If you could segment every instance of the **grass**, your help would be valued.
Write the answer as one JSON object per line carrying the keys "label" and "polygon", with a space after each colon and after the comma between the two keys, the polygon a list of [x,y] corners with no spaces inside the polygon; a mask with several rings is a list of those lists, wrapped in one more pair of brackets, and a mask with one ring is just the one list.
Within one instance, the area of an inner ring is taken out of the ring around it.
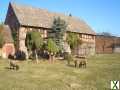
{"label": "grass", "polygon": [[87,67],[86,69],[82,68],[75,68],[73,67],[73,63],[71,63],[71,66],[67,66],[67,65],[66,61],[57,61],[53,64],[49,64],[48,61],[40,61],[39,64],[36,64],[32,62],[28,61],[24,61],[19,63],[20,67],[20,69],[21,70],[17,71],[7,69],[5,68],[9,66],[8,60],[0,60],[0,90],[110,90],[110,81],[113,80],[120,80],[120,54],[106,54],[102,55],[97,55],[88,59]]}

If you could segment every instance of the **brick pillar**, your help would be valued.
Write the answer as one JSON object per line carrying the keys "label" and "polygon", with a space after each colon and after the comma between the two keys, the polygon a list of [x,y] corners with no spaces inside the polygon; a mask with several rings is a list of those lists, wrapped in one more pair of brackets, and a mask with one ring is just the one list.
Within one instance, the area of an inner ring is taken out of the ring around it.
{"label": "brick pillar", "polygon": [[21,27],[19,31],[19,50],[23,51],[26,55],[27,60],[28,59],[28,55],[27,48],[25,45],[25,41],[26,37],[27,29],[23,27]]}

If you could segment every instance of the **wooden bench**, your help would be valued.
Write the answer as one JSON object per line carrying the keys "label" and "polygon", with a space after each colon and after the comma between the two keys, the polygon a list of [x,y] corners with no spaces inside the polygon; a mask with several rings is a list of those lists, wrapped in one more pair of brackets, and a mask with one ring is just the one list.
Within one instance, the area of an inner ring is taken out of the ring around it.
{"label": "wooden bench", "polygon": [[10,69],[17,70],[19,70],[19,65],[17,64],[18,62],[19,61],[15,60],[15,55],[11,55],[11,54],[8,56],[9,60]]}
{"label": "wooden bench", "polygon": [[74,61],[75,65],[75,67],[79,67],[80,68],[81,67],[86,68],[87,60],[86,56],[84,55],[79,55],[81,56],[76,56]]}
{"label": "wooden bench", "polygon": [[10,69],[17,70],[19,70],[19,65],[16,63],[19,61],[14,60],[10,60]]}

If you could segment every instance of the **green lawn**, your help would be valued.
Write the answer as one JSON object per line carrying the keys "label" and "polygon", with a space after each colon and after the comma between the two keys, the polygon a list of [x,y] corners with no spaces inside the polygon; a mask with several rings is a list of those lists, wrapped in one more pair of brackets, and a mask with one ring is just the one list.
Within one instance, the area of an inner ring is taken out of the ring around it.
{"label": "green lawn", "polygon": [[106,54],[104,55],[97,55],[88,59],[87,67],[86,69],[80,68],[74,68],[71,63],[71,66],[67,66],[66,63],[66,61],[57,61],[53,64],[49,64],[48,61],[40,61],[39,64],[36,64],[32,62],[28,61],[24,61],[19,64],[20,65],[20,69],[21,70],[17,71],[6,69],[7,66],[8,68],[8,60],[0,60],[0,90],[110,90],[110,81],[113,80],[119,80],[120,82],[120,54]]}

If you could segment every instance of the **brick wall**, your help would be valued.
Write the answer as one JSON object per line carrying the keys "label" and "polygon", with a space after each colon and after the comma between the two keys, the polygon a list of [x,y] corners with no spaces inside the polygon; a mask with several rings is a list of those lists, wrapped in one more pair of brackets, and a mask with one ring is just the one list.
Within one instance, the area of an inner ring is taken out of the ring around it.
{"label": "brick wall", "polygon": [[118,37],[109,36],[97,35],[95,40],[96,42],[96,53],[113,53],[115,45],[120,44],[120,38]]}

